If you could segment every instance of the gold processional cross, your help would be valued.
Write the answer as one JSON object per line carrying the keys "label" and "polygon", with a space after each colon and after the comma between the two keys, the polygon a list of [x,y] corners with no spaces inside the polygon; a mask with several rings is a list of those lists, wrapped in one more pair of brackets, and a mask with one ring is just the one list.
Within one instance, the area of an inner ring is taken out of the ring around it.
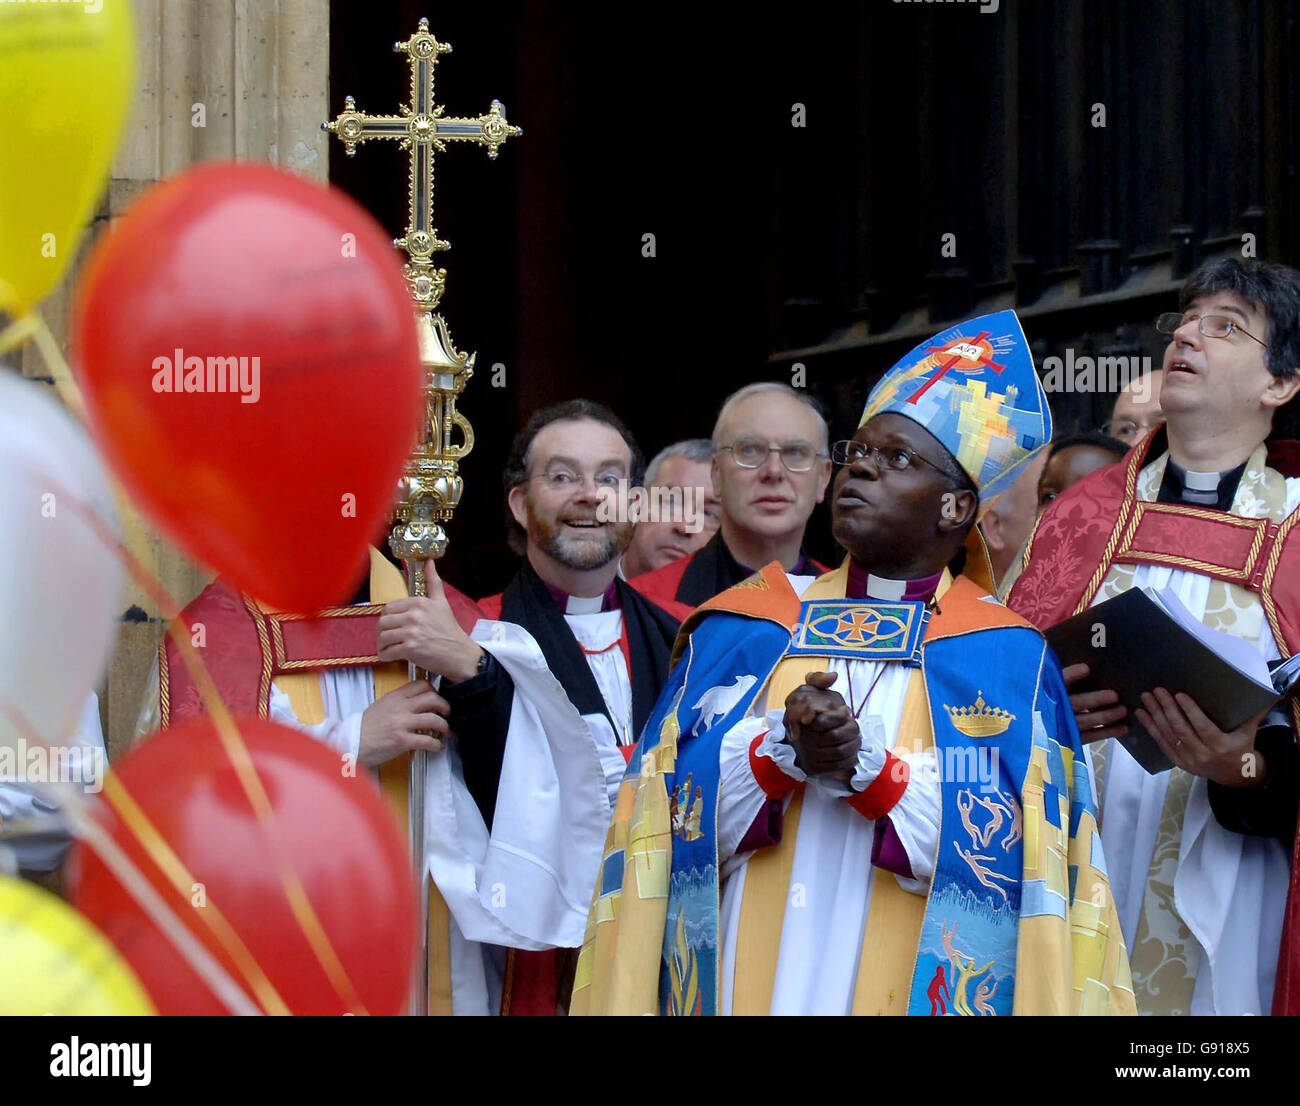
{"label": "gold processional cross", "polygon": [[[503,105],[494,99],[487,113],[473,118],[448,117],[434,99],[434,76],[438,58],[453,48],[431,35],[427,18],[419,20],[419,31],[393,49],[407,56],[411,70],[411,98],[398,115],[369,115],[357,110],[353,97],[347,95],[343,113],[321,126],[341,139],[349,157],[361,143],[374,139],[396,140],[410,155],[407,227],[394,244],[408,254],[404,272],[415,306],[421,361],[425,369],[426,417],[401,479],[390,548],[406,567],[410,595],[427,595],[424,560],[443,556],[448,542],[441,523],[451,518],[463,492],[457,464],[473,447],[473,428],[456,409],[456,401],[473,372],[474,354],[457,353],[444,320],[436,311],[445,289],[446,271],[433,265],[433,254],[449,249],[449,243],[439,238],[434,223],[434,154],[445,153],[449,142],[472,142],[486,147],[489,159],[496,159],[501,144],[523,131],[507,122]],[[412,1013],[427,1014],[429,987],[429,889],[424,847],[424,787],[426,752],[415,752],[409,759],[407,807],[413,861],[419,880],[423,916],[420,965],[412,991]],[[426,676],[412,665],[412,680]],[[461,442],[452,440],[458,429]]]}
{"label": "gold processional cross", "polygon": [[496,159],[500,147],[508,138],[521,135],[522,129],[507,122],[503,105],[494,99],[487,114],[471,118],[445,117],[443,107],[434,103],[435,69],[439,55],[452,52],[451,45],[440,42],[429,32],[427,19],[420,19],[418,32],[405,42],[395,43],[394,50],[407,55],[411,69],[411,103],[400,105],[400,115],[376,116],[357,111],[353,97],[345,97],[345,110],[324,128],[341,138],[348,156],[354,156],[357,146],[371,139],[394,139],[411,154],[408,190],[408,222],[405,235],[393,243],[407,252],[410,260],[405,270],[415,303],[425,310],[436,310],[445,287],[445,270],[433,269],[432,254],[449,249],[449,243],[438,238],[434,223],[433,185],[435,153],[445,153],[448,142],[467,141],[487,147],[489,159]]}

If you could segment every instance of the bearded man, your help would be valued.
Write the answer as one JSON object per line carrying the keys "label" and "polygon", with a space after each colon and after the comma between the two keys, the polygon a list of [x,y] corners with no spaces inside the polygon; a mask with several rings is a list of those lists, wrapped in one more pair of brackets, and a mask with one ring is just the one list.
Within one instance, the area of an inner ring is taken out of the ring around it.
{"label": "bearded man", "polygon": [[449,704],[452,734],[446,751],[434,757],[427,809],[431,872],[461,933],[486,947],[488,1009],[507,1014],[553,1014],[567,1006],[573,964],[582,934],[615,796],[632,749],[666,679],[677,623],[618,578],[618,564],[631,538],[632,523],[612,510],[621,481],[641,484],[643,455],[619,418],[599,404],[578,398],[537,412],[515,439],[504,473],[512,546],[524,560],[505,592],[482,600],[483,621],[467,636],[438,597],[405,599],[390,605],[380,623],[380,657],[402,659],[443,675],[440,691]]}

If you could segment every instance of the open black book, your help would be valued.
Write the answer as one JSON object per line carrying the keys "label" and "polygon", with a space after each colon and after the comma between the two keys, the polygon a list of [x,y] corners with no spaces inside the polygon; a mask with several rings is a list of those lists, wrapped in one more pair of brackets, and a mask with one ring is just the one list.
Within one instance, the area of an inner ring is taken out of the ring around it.
{"label": "open black book", "polygon": [[1138,721],[1135,711],[1142,706],[1140,695],[1161,686],[1173,694],[1186,692],[1222,731],[1231,731],[1285,697],[1300,678],[1300,653],[1272,668],[1249,642],[1201,624],[1169,589],[1138,587],[1099,604],[1046,631],[1045,636],[1064,666],[1084,662],[1092,669],[1089,678],[1071,687],[1071,693],[1113,688],[1128,711],[1129,734],[1116,740],[1152,775],[1173,767],[1155,740]]}

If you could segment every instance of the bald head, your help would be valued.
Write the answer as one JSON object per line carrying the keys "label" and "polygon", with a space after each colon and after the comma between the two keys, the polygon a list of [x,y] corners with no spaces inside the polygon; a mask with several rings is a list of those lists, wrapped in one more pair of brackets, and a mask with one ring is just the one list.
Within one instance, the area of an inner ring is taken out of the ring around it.
{"label": "bald head", "polygon": [[762,383],[739,390],[722,405],[713,433],[712,484],[721,504],[723,541],[739,563],[756,566],[777,558],[790,566],[797,559],[805,526],[816,504],[823,500],[831,472],[826,421],[805,396],[781,383]]}
{"label": "bald head", "polygon": [[745,421],[742,411],[782,411],[799,425],[806,437],[818,443],[822,452],[828,451],[828,426],[821,412],[808,397],[790,386],[777,382],[761,382],[743,387],[725,399],[715,421],[711,444],[716,448],[727,443],[734,434],[735,423]]}

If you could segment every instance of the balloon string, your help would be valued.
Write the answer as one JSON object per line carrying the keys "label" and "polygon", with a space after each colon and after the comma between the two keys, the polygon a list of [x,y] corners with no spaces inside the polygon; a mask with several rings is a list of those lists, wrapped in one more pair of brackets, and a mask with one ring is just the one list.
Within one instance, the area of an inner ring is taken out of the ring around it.
{"label": "balloon string", "polygon": [[284,854],[272,806],[240,733],[196,650],[177,618],[169,620],[167,632],[177,646],[214,725],[228,757],[261,826],[272,842],[272,851],[282,886],[296,920],[336,993],[355,1014],[367,1013],[324,929],[296,872]]}
{"label": "balloon string", "polygon": [[178,604],[132,552],[94,511],[52,480],[46,482],[121,560],[133,577],[167,616],[169,635],[176,644],[203,703],[261,827],[269,839],[279,879],[294,918],[338,997],[355,1014],[367,1014],[366,1010],[309,899],[299,877],[287,859],[271,805],[248,750],[200,655],[180,626]]}
{"label": "balloon string", "polygon": [[27,314],[16,319],[0,333],[0,354],[10,351],[30,340],[34,341],[49,372],[58,395],[68,409],[82,422],[86,421],[85,407],[79,388],[55,337],[49,329],[39,311],[33,308]]}
{"label": "balloon string", "polygon": [[4,354],[22,345],[32,337],[37,325],[34,316],[30,313],[14,319],[7,327],[0,331],[0,354]]}
{"label": "balloon string", "polygon": [[[129,793],[118,777],[110,771],[103,780],[104,797],[182,898],[191,897],[198,882]],[[292,1013],[278,993],[256,959],[224,915],[207,895],[204,887],[204,904],[198,908],[200,919],[205,923],[225,949],[267,1013],[286,1017]]]}
{"label": "balloon string", "polygon": [[146,914],[177,949],[219,1000],[235,1015],[258,1016],[261,1012],[234,982],[206,948],[169,908],[162,897],[110,835],[80,808],[79,800],[64,807],[75,833],[92,849],[118,881],[144,909]]}
{"label": "balloon string", "polygon": [[[262,1014],[206,948],[182,922],[132,860],[87,812],[84,797],[70,786],[57,788],[43,784],[39,789],[54,801],[68,818],[74,831],[100,859],[191,967],[225,1005],[235,1014],[256,1016]],[[37,744],[44,744],[30,722],[16,706],[5,702],[0,708],[16,730],[27,740]],[[105,780],[105,787],[112,778],[110,773]]]}

